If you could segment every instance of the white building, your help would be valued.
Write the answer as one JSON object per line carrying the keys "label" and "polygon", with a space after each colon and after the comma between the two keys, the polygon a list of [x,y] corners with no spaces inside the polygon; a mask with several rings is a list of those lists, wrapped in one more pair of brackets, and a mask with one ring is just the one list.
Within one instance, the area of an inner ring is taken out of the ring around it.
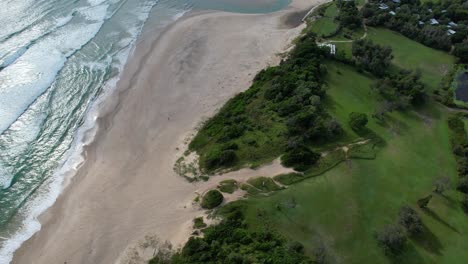
{"label": "white building", "polygon": [[430,24],[433,25],[438,25],[439,23],[436,19],[432,18],[431,20],[430,18]]}
{"label": "white building", "polygon": [[457,32],[451,29],[449,29],[447,32],[448,35],[453,35]]}
{"label": "white building", "polygon": [[394,16],[395,15],[397,14],[393,11],[390,11],[389,14]]}

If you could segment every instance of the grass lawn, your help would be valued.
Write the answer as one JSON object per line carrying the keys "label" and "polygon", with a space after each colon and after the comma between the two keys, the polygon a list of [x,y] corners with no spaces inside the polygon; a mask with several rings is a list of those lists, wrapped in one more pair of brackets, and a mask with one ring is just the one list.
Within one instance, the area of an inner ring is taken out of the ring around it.
{"label": "grass lawn", "polygon": [[[342,164],[320,176],[310,178],[267,197],[257,197],[237,202],[245,205],[248,225],[254,229],[267,225],[273,227],[289,238],[303,243],[308,254],[316,245],[319,239],[329,248],[328,256],[337,263],[464,263],[468,257],[468,223],[467,218],[458,204],[461,198],[458,193],[449,190],[444,197],[436,194],[426,210],[417,210],[428,230],[423,239],[410,239],[407,250],[400,259],[388,259],[378,246],[373,234],[385,225],[395,221],[400,207],[406,203],[416,208],[416,200],[430,193],[433,181],[438,177],[449,176],[454,182],[457,176],[455,160],[451,152],[446,121],[447,113],[433,106],[406,113],[392,113],[385,124],[378,124],[371,119],[368,127],[385,140],[386,145],[379,151],[375,160],[350,160]],[[344,124],[350,111],[369,113],[373,111],[376,99],[369,86],[373,82],[370,78],[355,71],[347,66],[331,62],[327,66],[329,73],[329,103],[332,114]],[[348,129],[348,137],[359,137]]]}
{"label": "grass lawn", "polygon": [[311,25],[310,24],[311,31],[317,34],[317,36],[327,36],[334,33],[338,28],[339,24],[335,21],[335,17],[336,17],[338,13],[338,9],[334,3],[329,5],[328,5],[325,10],[323,17],[321,17],[313,21]]}
{"label": "grass lawn", "polygon": [[[392,62],[394,65],[400,68],[415,70],[419,69],[422,74],[422,80],[431,91],[437,88],[444,75],[451,69],[455,62],[455,58],[445,52],[430,48],[408,38],[396,32],[382,28],[368,28],[368,32],[367,39],[370,39],[376,43],[389,46],[392,48],[394,58]],[[343,50],[348,57],[351,57],[352,43],[334,43],[337,47],[338,51]]]}
{"label": "grass lawn", "polygon": [[422,74],[422,81],[432,90],[438,87],[438,85],[443,77],[451,68],[455,62],[455,58],[445,52],[430,48],[410,39],[409,39],[398,33],[387,29],[379,28],[368,28],[368,38],[381,45],[388,45],[392,47],[394,56],[393,63],[397,66],[401,68],[416,70],[417,69],[421,70]]}

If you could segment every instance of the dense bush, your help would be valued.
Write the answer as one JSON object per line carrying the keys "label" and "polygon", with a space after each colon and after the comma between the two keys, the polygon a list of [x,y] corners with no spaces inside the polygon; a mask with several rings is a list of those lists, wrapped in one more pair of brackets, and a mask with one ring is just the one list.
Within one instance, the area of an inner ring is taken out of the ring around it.
{"label": "dense bush", "polygon": [[338,17],[337,15],[337,20],[339,21],[341,26],[347,28],[352,29],[356,29],[361,27],[362,25],[362,19],[358,9],[356,5],[355,1],[337,0],[336,4],[339,10]]}
{"label": "dense bush", "polygon": [[317,163],[320,158],[320,154],[315,152],[314,152],[305,146],[301,145],[290,149],[281,157],[282,164],[286,167],[292,167],[298,171],[304,171],[313,165]]}
{"label": "dense bush", "polygon": [[204,167],[210,170],[217,168],[228,166],[234,164],[237,158],[236,154],[234,150],[230,149],[224,150],[214,149],[209,152],[202,159],[204,162]]}
{"label": "dense bush", "polygon": [[401,226],[397,225],[387,225],[380,231],[376,233],[376,238],[379,244],[387,255],[395,255],[399,254],[404,250],[407,240],[405,232]]}
{"label": "dense bush", "polygon": [[403,206],[400,210],[399,214],[398,223],[405,228],[408,234],[410,235],[414,235],[422,232],[423,230],[423,225],[421,219],[416,211],[412,208],[408,206]]}
{"label": "dense bush", "polygon": [[468,40],[465,41],[465,42],[458,44],[455,45],[454,54],[456,56],[459,58],[460,58],[460,62],[464,63],[468,63]]}
{"label": "dense bush", "polygon": [[457,190],[466,194],[468,194],[468,176],[465,176],[460,178],[458,183],[457,186]]}
{"label": "dense bush", "polygon": [[224,198],[222,194],[217,190],[210,190],[203,196],[201,204],[202,208],[208,209],[212,209],[218,206],[222,203]]}
{"label": "dense bush", "polygon": [[462,208],[464,211],[464,212],[468,214],[468,196],[466,193],[465,196],[464,194],[461,202]]}
{"label": "dense bush", "polygon": [[[463,0],[443,1],[435,1],[422,3],[422,1],[403,1],[399,4],[395,4],[392,0],[370,0],[361,10],[361,14],[365,20],[365,23],[370,26],[384,26],[390,29],[397,31],[406,36],[427,46],[447,51],[450,51],[453,44],[462,42],[466,37],[468,30],[466,26],[468,19],[468,12],[466,12],[466,5]],[[452,35],[447,35],[447,24],[452,21],[459,24],[452,28],[457,32]],[[433,18],[437,19],[441,25],[430,25],[429,20]],[[382,10],[378,7],[383,2],[390,8]],[[388,14],[390,10],[395,11],[395,15]],[[455,52],[456,56],[462,55]]]}
{"label": "dense bush", "polygon": [[425,85],[421,81],[421,74],[418,72],[414,72],[406,70],[402,70],[397,73],[389,75],[388,76],[377,81],[374,88],[381,96],[390,103],[390,111],[394,109],[404,109],[410,105],[415,105],[419,104],[423,102],[425,97]]}
{"label": "dense bush", "polygon": [[391,48],[387,46],[382,46],[374,43],[370,40],[362,39],[353,42],[352,47],[352,54],[356,65],[361,68],[374,74],[380,77],[384,75],[390,65],[391,61],[393,57]]}
{"label": "dense bush", "polygon": [[303,254],[303,247],[300,243],[294,242],[289,242],[271,230],[264,230],[257,232],[250,231],[244,223],[244,217],[239,208],[233,207],[219,224],[209,227],[204,230],[204,236],[200,238],[191,237],[181,250],[175,253],[172,257],[172,264],[195,264],[248,263],[290,264],[300,264],[313,263],[310,259]]}
{"label": "dense bush", "polygon": [[362,113],[353,112],[349,114],[349,124],[351,128],[355,131],[359,131],[363,129],[364,129],[368,122],[368,119],[366,114]]}

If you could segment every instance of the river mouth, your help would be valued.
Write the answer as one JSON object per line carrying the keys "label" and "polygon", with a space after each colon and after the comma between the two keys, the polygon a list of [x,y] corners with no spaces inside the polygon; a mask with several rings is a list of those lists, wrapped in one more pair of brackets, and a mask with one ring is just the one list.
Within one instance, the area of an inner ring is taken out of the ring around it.
{"label": "river mouth", "polygon": [[456,99],[464,102],[468,102],[468,71],[466,70],[456,77],[457,86],[455,91],[455,95]]}

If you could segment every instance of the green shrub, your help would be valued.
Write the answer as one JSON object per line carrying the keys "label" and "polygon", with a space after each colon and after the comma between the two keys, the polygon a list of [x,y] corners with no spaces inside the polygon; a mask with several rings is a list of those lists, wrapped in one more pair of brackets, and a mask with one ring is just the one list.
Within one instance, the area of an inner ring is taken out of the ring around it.
{"label": "green shrub", "polygon": [[254,195],[261,193],[261,190],[258,189],[254,187],[249,184],[242,183],[240,186],[240,189],[245,191],[249,194]]}
{"label": "green shrub", "polygon": [[298,171],[305,171],[311,166],[317,163],[320,158],[320,154],[312,151],[308,148],[304,146],[298,146],[288,150],[281,158],[281,163],[286,167],[291,167]]}
{"label": "green shrub", "polygon": [[196,217],[195,219],[194,217],[193,223],[193,227],[194,229],[198,229],[205,228],[207,226],[206,223],[204,223],[203,217]]}
{"label": "green shrub", "polygon": [[465,194],[468,194],[468,176],[465,176],[460,178],[457,186],[457,190]]}
{"label": "green shrub", "polygon": [[368,122],[368,118],[366,114],[362,113],[353,112],[349,114],[349,124],[351,128],[355,131],[359,131],[363,129],[364,129]]}
{"label": "green shrub", "polygon": [[235,151],[231,149],[226,150],[214,149],[210,151],[209,151],[203,159],[203,164],[206,169],[211,170],[217,169],[219,168],[228,166],[234,164],[237,158]]}
{"label": "green shrub", "polygon": [[284,185],[290,185],[294,183],[302,180],[306,178],[304,174],[298,173],[294,173],[294,172],[292,173],[282,174],[274,176],[273,179],[278,182]]}
{"label": "green shrub", "polygon": [[463,197],[461,203],[462,208],[464,211],[464,212],[468,214],[468,195],[467,194],[463,195]]}
{"label": "green shrub", "polygon": [[203,196],[201,204],[202,208],[208,209],[212,209],[218,206],[222,203],[224,198],[222,194],[217,190],[210,190]]}
{"label": "green shrub", "polygon": [[228,179],[230,180],[225,180],[220,182],[217,188],[222,192],[226,193],[230,193],[231,194],[238,189],[238,186],[236,181],[232,179]]}

